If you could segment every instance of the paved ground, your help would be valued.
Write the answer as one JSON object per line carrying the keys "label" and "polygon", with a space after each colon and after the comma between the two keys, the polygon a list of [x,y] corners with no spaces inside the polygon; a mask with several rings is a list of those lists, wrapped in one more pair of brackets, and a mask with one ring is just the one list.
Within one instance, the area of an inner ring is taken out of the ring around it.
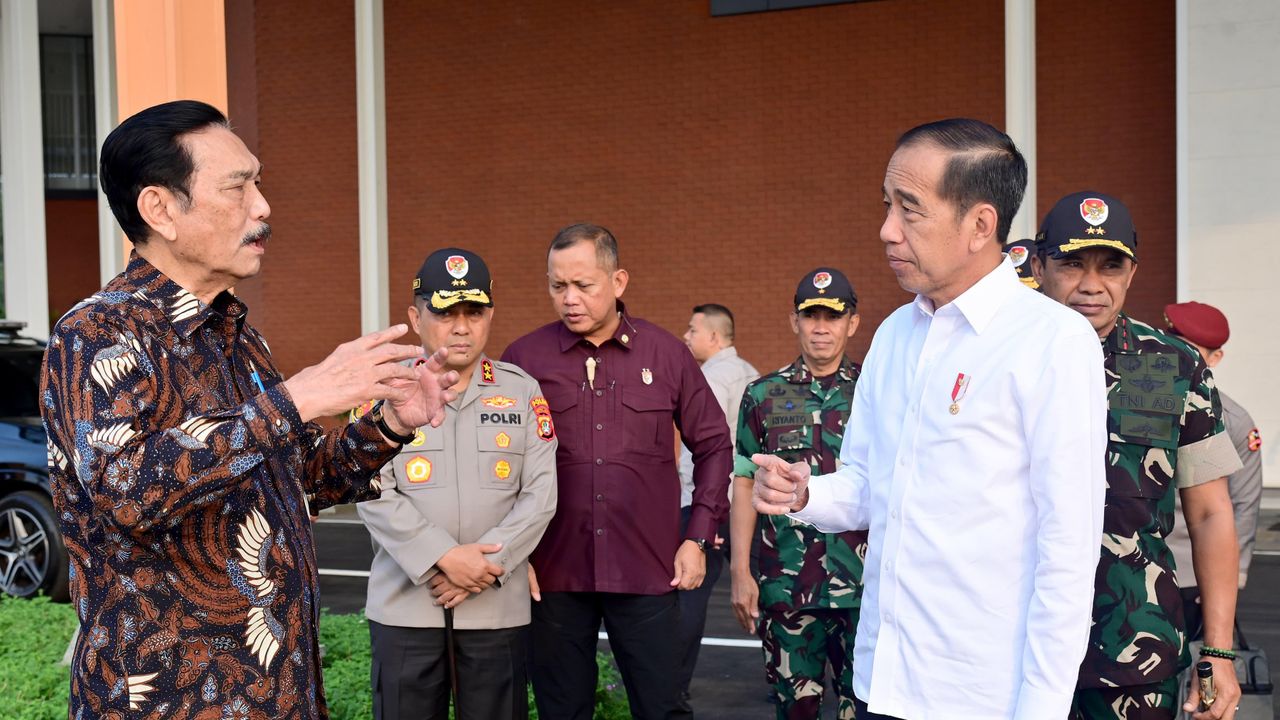
{"label": "paved ground", "polygon": [[[727,571],[714,590],[704,642],[692,690],[697,717],[706,720],[736,720],[773,717],[772,706],[767,703],[759,646],[732,646],[740,641],[753,641],[734,621],[729,607],[729,586]],[[1240,595],[1238,614],[1250,642],[1265,649],[1274,662],[1271,672],[1273,683],[1280,684],[1280,490],[1270,489],[1264,498],[1258,543],[1248,588]],[[354,612],[364,607],[365,577],[329,573],[367,572],[372,555],[367,534],[351,508],[341,508],[333,514],[325,513],[317,527],[317,549],[321,568],[323,605],[337,612]],[[734,641],[729,646],[714,644],[722,640]],[[1280,700],[1274,706],[1280,718]]]}

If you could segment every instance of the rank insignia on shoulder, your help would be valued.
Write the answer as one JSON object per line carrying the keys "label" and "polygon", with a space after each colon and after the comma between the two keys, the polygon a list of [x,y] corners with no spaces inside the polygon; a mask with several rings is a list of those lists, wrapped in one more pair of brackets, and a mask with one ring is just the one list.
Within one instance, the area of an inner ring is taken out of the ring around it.
{"label": "rank insignia on shoulder", "polygon": [[421,484],[429,481],[432,473],[432,463],[424,457],[418,457],[409,461],[405,467],[405,473],[410,484]]}
{"label": "rank insignia on shoulder", "polygon": [[488,384],[492,384],[496,383],[494,369],[492,363],[488,358],[483,359],[481,364],[482,382]]}
{"label": "rank insignia on shoulder", "polygon": [[515,399],[500,395],[482,398],[481,403],[488,407],[498,409],[506,409],[515,406],[517,402]]}
{"label": "rank insignia on shoulder", "polygon": [[1259,429],[1253,428],[1248,435],[1248,449],[1253,452],[1258,452],[1262,445],[1262,441]]}

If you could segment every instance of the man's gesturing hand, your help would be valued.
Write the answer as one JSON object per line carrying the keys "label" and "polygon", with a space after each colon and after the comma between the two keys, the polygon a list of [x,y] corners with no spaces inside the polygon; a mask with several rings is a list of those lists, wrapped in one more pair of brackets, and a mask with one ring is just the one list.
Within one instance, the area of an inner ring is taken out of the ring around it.
{"label": "man's gesturing hand", "polygon": [[[320,417],[343,413],[372,399],[405,402],[422,385],[420,369],[399,364],[403,360],[421,356],[421,347],[391,343],[407,332],[407,325],[400,324],[387,329],[369,334],[339,346],[319,364],[305,368],[283,384],[304,422]],[[432,376],[443,382],[449,379],[438,375]],[[441,407],[445,403],[441,398],[436,398]]]}
{"label": "man's gesturing hand", "polygon": [[776,456],[756,454],[750,459],[759,467],[754,474],[754,485],[752,497],[752,507],[761,514],[778,515],[799,511],[807,504],[810,469],[807,463],[789,463]]}
{"label": "man's gesturing hand", "polygon": [[416,377],[414,381],[391,380],[392,387],[404,390],[402,396],[391,396],[385,406],[391,410],[383,413],[394,430],[398,425],[408,431],[403,434],[410,434],[415,429],[428,424],[437,428],[445,418],[445,405],[457,395],[449,388],[459,381],[458,373],[448,370],[445,364],[448,354],[448,348],[440,348],[435,354],[415,366]]}

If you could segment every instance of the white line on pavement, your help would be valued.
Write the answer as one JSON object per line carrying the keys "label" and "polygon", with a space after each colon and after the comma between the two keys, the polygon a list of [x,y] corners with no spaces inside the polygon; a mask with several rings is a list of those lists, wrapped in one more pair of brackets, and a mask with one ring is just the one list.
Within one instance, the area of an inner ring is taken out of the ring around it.
{"label": "white line on pavement", "polygon": [[316,572],[322,576],[357,577],[366,578],[370,576],[370,572],[366,570],[351,570],[337,569],[321,568]]}
{"label": "white line on pavement", "polygon": [[[701,641],[701,645],[727,647],[760,648],[762,643],[758,640],[748,640],[705,637]],[[608,640],[608,636],[606,632],[599,632],[597,637],[601,640]]]}

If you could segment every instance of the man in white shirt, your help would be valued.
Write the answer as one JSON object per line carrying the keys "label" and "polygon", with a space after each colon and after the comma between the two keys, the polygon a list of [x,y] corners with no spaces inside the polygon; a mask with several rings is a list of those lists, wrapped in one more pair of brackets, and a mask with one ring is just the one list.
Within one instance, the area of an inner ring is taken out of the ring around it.
{"label": "man in white shirt", "polygon": [[760,513],[789,514],[826,532],[869,528],[862,609],[854,655],[854,685],[860,718],[965,719],[1066,717],[1086,644],[1104,496],[1105,401],[1101,349],[1089,323],[1021,284],[1011,263],[1001,251],[1026,186],[1026,164],[1008,136],[982,122],[961,119],[925,124],[902,135],[888,164],[883,191],[887,214],[880,233],[892,271],[916,300],[896,310],[879,328],[867,355],[843,441],[840,471],[810,479],[808,464],[789,465],[777,457],[758,455],[754,504]]}
{"label": "man in white shirt", "polygon": [[[731,435],[735,440],[742,397],[747,385],[759,377],[759,373],[749,362],[738,356],[734,343],[735,325],[732,310],[715,302],[695,306],[683,339],[696,360],[727,420]],[[723,569],[724,557],[719,540],[728,533],[717,531],[717,541],[706,552],[706,574],[701,585],[693,590],[680,590],[678,600],[681,612],[680,633],[680,669],[681,696],[679,710],[683,713],[691,713],[689,687],[695,668],[705,625],[707,607],[713,589]],[[690,449],[681,445],[678,469],[681,485],[681,503],[682,530],[690,515],[693,492],[693,461]]]}

